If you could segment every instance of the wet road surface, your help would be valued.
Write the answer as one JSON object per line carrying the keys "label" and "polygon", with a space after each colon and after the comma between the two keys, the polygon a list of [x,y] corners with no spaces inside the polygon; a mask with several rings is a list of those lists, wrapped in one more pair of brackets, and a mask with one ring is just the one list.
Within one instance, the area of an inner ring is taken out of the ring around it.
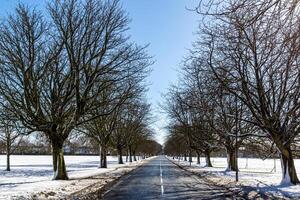
{"label": "wet road surface", "polygon": [[223,188],[209,184],[199,177],[188,172],[180,168],[163,156],[158,156],[121,179],[110,190],[105,193],[104,198],[106,200],[137,200],[176,199],[180,199],[184,200],[189,199],[204,199],[208,200],[219,199],[233,199],[231,192]]}

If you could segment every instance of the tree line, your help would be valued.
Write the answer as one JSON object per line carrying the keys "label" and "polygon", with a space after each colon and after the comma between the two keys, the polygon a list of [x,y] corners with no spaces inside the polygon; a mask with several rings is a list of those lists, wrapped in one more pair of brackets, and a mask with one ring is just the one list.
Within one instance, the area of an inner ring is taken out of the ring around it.
{"label": "tree line", "polygon": [[[127,13],[122,9],[119,0],[56,0],[48,3],[45,12],[19,3],[15,11],[3,19],[0,26],[0,104],[2,133],[9,134],[13,139],[15,134],[28,135],[38,133],[43,135],[44,140],[48,141],[52,148],[54,179],[68,179],[64,156],[64,144],[71,136],[82,134],[98,145],[100,149],[100,167],[107,167],[106,155],[108,147],[117,149],[119,154],[119,163],[123,163],[122,156],[125,149],[129,151],[130,159],[138,153],[146,155],[153,155],[157,153],[160,147],[152,138],[153,132],[149,125],[151,124],[151,111],[150,106],[145,99],[146,85],[146,78],[150,71],[150,66],[153,62],[147,51],[147,46],[141,46],[132,41],[127,33],[130,20]],[[142,148],[141,144],[148,146],[148,149]]]}
{"label": "tree line", "polygon": [[207,166],[211,166],[210,153],[222,149],[226,149],[228,164],[227,170],[238,171],[236,152],[240,147],[254,149],[264,156],[268,157],[278,154],[281,160],[282,172],[282,183],[299,184],[293,157],[298,155],[299,149],[300,117],[300,73],[299,69],[300,49],[300,28],[299,1],[275,0],[253,0],[247,1],[233,0],[222,0],[220,1],[200,1],[199,6],[194,10],[202,17],[197,34],[198,37],[189,53],[184,60],[181,69],[181,74],[179,83],[170,87],[164,107],[170,119],[169,130],[169,135],[165,144],[165,152],[170,155],[191,154],[195,152],[198,156],[203,153],[207,161]]}

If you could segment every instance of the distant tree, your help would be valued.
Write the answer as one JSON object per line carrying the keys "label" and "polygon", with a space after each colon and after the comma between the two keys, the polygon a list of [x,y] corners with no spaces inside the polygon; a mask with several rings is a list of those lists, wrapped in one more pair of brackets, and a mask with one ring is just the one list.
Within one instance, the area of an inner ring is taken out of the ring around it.
{"label": "distant tree", "polygon": [[[99,149],[100,162],[99,167],[102,168],[107,168],[107,153],[111,138],[111,133],[112,135],[115,129],[118,112],[118,109],[109,115],[101,117],[99,117],[84,124],[85,134],[89,137],[97,142]],[[107,105],[105,109],[112,109],[108,107]]]}
{"label": "distant tree", "polygon": [[141,144],[140,149],[141,153],[142,153],[146,156],[148,157],[158,155],[162,153],[162,145],[161,145],[157,142],[154,140],[150,138],[149,139],[145,139]]}
{"label": "distant tree", "polygon": [[[124,114],[124,108],[131,104],[144,95],[145,89],[143,82],[149,71],[148,68],[148,62],[143,63],[141,62],[138,68],[134,68],[134,71],[127,71],[128,76],[124,78],[123,82],[112,84],[98,96],[98,102],[106,102],[93,110],[92,110],[90,114],[92,116],[100,116],[96,118],[83,124],[83,129],[86,135],[94,140],[99,144],[100,164],[101,168],[107,168],[107,161],[106,156],[108,147],[112,145],[112,135],[117,131],[118,127],[118,122],[121,126],[122,122],[122,119],[120,119]],[[121,154],[119,162],[121,164],[123,163]],[[120,147],[117,147],[120,154]],[[126,135],[126,131],[121,133]],[[127,135],[125,139],[128,139]]]}
{"label": "distant tree", "polygon": [[150,132],[146,129],[149,125],[150,109],[150,104],[145,103],[145,102],[138,99],[138,100],[134,101],[127,105],[126,106],[124,110],[123,117],[125,128],[126,141],[126,145],[128,149],[129,155],[129,162],[132,162],[132,158],[136,156],[136,154],[135,156],[137,145],[143,140],[138,140],[143,137],[147,137],[147,134]]}
{"label": "distant tree", "polygon": [[6,151],[6,171],[10,171],[11,170],[10,165],[10,158],[11,154],[13,154],[18,147],[24,136],[16,127],[18,126],[13,122],[9,120],[6,120],[2,119],[0,123],[0,132],[1,130],[0,137],[0,141],[2,141],[4,143]]}
{"label": "distant tree", "polygon": [[174,133],[172,129],[170,129],[170,133],[167,137],[166,141],[164,145],[164,152],[166,155],[170,155],[174,157],[176,157],[175,156],[179,158],[187,151],[189,147],[186,144],[184,137],[184,135],[180,134],[177,133],[179,132],[174,131]]}
{"label": "distant tree", "polygon": [[127,142],[126,125],[124,121],[123,120],[122,115],[119,115],[117,119],[118,121],[117,125],[116,123],[116,128],[112,135],[111,142],[112,140],[112,145],[117,149],[118,155],[118,164],[124,164],[123,157],[123,152],[126,147]]}

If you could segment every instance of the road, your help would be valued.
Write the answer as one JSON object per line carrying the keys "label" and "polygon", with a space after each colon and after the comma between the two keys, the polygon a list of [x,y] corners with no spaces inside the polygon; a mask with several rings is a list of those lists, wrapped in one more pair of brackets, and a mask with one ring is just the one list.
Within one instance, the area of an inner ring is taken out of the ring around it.
{"label": "road", "polygon": [[162,155],[151,160],[147,163],[132,172],[126,176],[120,179],[120,181],[113,186],[110,190],[105,193],[104,198],[106,200],[123,200],[127,199],[134,200],[142,200],[171,199],[183,199],[181,200],[190,199],[232,199],[232,194],[224,188],[210,185],[201,178],[186,171],[180,168]]}

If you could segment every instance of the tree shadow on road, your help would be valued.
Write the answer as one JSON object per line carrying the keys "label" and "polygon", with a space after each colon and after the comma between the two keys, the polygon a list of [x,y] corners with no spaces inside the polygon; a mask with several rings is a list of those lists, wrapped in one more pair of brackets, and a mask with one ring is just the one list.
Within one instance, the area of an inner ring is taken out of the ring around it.
{"label": "tree shadow on road", "polygon": [[234,192],[238,197],[242,197],[246,199],[296,199],[290,196],[289,195],[289,194],[284,191],[280,190],[279,187],[271,186],[268,185],[264,186],[259,186],[255,187],[249,186],[242,186],[239,188],[238,189],[236,188]]}

